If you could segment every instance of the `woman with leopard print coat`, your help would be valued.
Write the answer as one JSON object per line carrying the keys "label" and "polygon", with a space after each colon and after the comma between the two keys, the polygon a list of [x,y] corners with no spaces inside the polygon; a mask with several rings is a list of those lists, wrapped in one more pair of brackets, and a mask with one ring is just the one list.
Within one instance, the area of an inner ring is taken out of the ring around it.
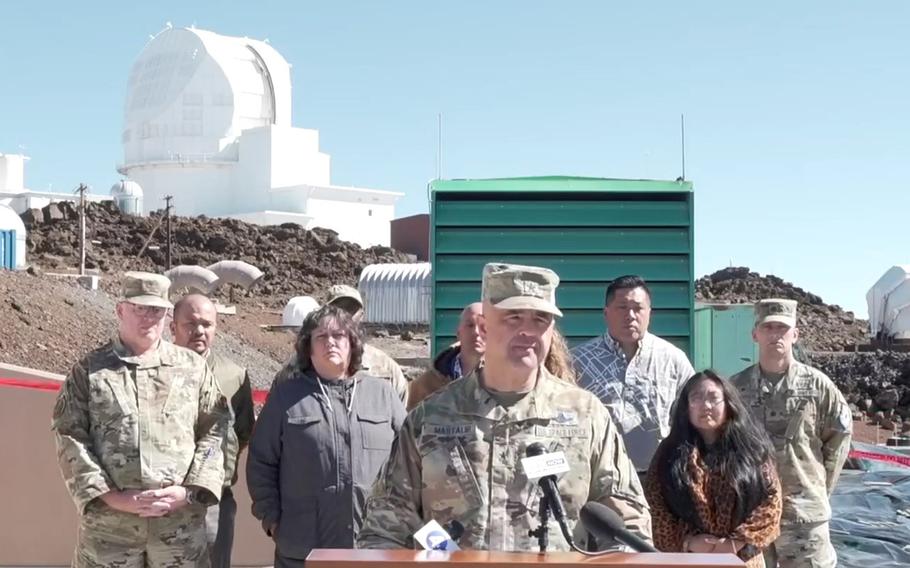
{"label": "woman with leopard print coat", "polygon": [[651,508],[654,545],[664,552],[735,553],[751,568],[764,567],[762,551],[778,537],[782,503],[780,485],[773,457],[773,447],[764,430],[756,425],[733,384],[709,370],[693,375],[681,389],[674,412],[670,434],[660,445],[651,463],[645,486],[645,494]]}

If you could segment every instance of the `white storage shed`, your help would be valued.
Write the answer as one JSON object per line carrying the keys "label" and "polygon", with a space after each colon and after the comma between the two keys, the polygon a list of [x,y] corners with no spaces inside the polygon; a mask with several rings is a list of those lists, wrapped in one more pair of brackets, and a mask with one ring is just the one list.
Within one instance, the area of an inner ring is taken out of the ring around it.
{"label": "white storage shed", "polygon": [[365,304],[365,321],[369,323],[390,324],[429,324],[431,311],[432,277],[430,263],[414,263],[412,264],[376,264],[365,267],[361,274],[358,287]]}

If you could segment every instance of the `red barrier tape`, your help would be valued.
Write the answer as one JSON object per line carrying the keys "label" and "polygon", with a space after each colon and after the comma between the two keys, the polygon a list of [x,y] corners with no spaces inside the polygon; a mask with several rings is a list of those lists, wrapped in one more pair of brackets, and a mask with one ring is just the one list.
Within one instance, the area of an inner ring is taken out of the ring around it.
{"label": "red barrier tape", "polygon": [[852,450],[848,453],[850,458],[894,463],[907,467],[910,467],[910,456],[903,456],[880,454],[872,452],[857,450]]}
{"label": "red barrier tape", "polygon": [[53,380],[29,379],[0,378],[0,386],[7,386],[21,388],[26,388],[39,390],[56,391],[60,389],[60,382]]}
{"label": "red barrier tape", "polygon": [[[45,379],[27,379],[5,378],[0,377],[0,387],[24,388],[28,389],[50,391],[54,392],[60,389],[61,382],[55,380]],[[264,404],[269,392],[265,390],[253,390],[253,400],[255,404]]]}

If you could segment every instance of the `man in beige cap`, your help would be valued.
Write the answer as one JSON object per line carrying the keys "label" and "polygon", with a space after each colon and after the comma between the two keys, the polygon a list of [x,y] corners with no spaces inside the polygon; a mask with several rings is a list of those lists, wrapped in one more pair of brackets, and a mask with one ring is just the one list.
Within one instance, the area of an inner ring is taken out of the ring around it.
{"label": "man in beige cap", "polygon": [[124,566],[208,567],[204,519],[207,505],[218,503],[224,478],[223,437],[230,421],[230,413],[203,358],[192,352],[165,342],[161,338],[168,310],[172,307],[168,299],[169,279],[153,273],[129,272],[124,275],[122,299],[117,303],[118,331],[112,341],[82,358],[68,374],[57,397],[52,423],[61,471],[80,518],[80,531],[72,565],[79,567]]}
{"label": "man in beige cap", "polygon": [[799,336],[797,325],[797,301],[783,299],[766,299],[755,303],[755,324],[752,335],[759,348],[759,361],[731,378],[758,421],[763,423],[776,448],[777,465],[783,491],[783,509],[780,538],[766,551],[766,564],[786,568],[836,566],[836,555],[830,541],[829,526],[831,511],[829,500],[849,451],[852,428],[852,416],[844,397],[830,379],[822,371],[795,361],[792,348]]}
{"label": "man in beige cap", "polygon": [[[548,372],[543,365],[552,341],[556,317],[562,316],[554,298],[559,279],[553,271],[544,268],[494,263],[485,265],[483,276],[483,332],[486,342],[484,365],[416,407],[407,418],[392,449],[388,464],[375,484],[358,542],[359,548],[413,548],[413,534],[431,519],[443,525],[457,520],[465,529],[459,543],[460,548],[526,552],[537,548],[537,542],[528,532],[538,525],[539,490],[536,482],[528,480],[521,463],[530,444],[540,442],[549,452],[563,451],[571,469],[558,480],[558,490],[564,500],[567,524],[578,546],[610,547],[614,542],[589,543],[579,521],[580,508],[590,500],[601,501],[619,514],[628,528],[643,538],[650,539],[650,514],[636,473],[606,409],[595,396]],[[561,551],[570,549],[560,534],[550,534],[550,547]]]}
{"label": "man in beige cap", "polygon": [[239,366],[213,346],[216,340],[217,320],[217,309],[209,298],[200,294],[188,294],[176,303],[170,327],[175,344],[193,351],[205,358],[221,393],[229,400],[233,418],[233,427],[227,430],[223,451],[225,455],[225,474],[224,485],[219,503],[209,507],[206,517],[206,529],[210,560],[212,568],[230,568],[237,506],[231,489],[237,480],[237,467],[241,453],[246,448],[251,437],[255,419],[250,377],[246,369]]}
{"label": "man in beige cap", "polygon": [[[369,375],[390,380],[394,389],[403,403],[407,406],[408,402],[408,382],[401,368],[394,359],[382,351],[368,344],[364,344],[364,350],[362,364],[364,372]],[[332,304],[350,313],[356,323],[360,323],[364,314],[364,302],[359,292],[353,287],[346,285],[334,285],[329,288],[327,304]],[[292,377],[296,369],[296,355],[293,355],[276,376],[272,386]]]}

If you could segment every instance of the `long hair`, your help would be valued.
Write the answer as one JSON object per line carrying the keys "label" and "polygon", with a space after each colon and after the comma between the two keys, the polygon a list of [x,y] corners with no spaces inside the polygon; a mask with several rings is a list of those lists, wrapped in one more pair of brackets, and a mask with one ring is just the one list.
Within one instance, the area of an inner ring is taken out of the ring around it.
{"label": "long hair", "polygon": [[308,314],[305,319],[298,333],[295,345],[297,356],[297,364],[300,370],[305,371],[312,368],[312,334],[322,323],[332,321],[347,334],[350,346],[350,360],[345,374],[350,377],[360,370],[363,355],[364,345],[361,328],[349,313],[334,305],[328,304]]}
{"label": "long hair", "polygon": [[765,431],[754,420],[734,385],[710,369],[693,375],[680,391],[672,418],[671,431],[658,449],[658,473],[663,497],[671,513],[695,527],[704,526],[697,514],[690,488],[689,472],[687,468],[689,457],[696,448],[704,450],[706,446],[701,436],[689,420],[688,403],[690,393],[702,379],[714,381],[724,393],[726,419],[712,455],[716,469],[712,468],[715,474],[728,481],[733,487],[736,498],[733,519],[735,525],[741,524],[756,507],[766,500],[774,489],[762,473],[764,465],[773,461],[774,449]]}
{"label": "long hair", "polygon": [[576,381],[576,374],[574,370],[568,345],[564,337],[554,325],[553,335],[550,349],[545,358],[544,362],[544,366],[549,373],[558,378],[574,384]]}

